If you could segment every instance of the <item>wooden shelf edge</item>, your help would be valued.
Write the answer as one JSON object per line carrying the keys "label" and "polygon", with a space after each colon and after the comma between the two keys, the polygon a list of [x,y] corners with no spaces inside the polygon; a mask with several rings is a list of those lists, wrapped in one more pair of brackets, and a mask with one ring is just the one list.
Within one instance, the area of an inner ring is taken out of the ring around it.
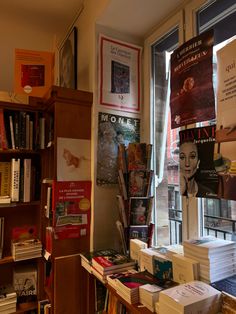
{"label": "wooden shelf edge", "polygon": [[4,258],[0,259],[0,265],[9,263],[13,263],[14,261],[12,256],[5,256],[7,257],[2,257]]}
{"label": "wooden shelf edge", "polygon": [[19,314],[22,313],[26,313],[24,312],[28,311],[32,310],[37,309],[38,305],[38,303],[36,302],[28,302],[30,303],[25,303],[17,304],[17,308],[15,313]]}

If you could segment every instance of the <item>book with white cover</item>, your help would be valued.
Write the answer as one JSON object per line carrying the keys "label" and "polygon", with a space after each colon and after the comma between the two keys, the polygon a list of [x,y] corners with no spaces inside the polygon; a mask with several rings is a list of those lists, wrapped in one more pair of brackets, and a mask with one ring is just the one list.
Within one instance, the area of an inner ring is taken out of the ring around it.
{"label": "book with white cover", "polygon": [[202,264],[208,266],[216,265],[214,266],[216,266],[225,261],[229,261],[236,258],[236,251],[233,247],[232,249],[226,250],[225,252],[219,253],[218,254],[214,256],[206,257],[203,256],[197,252],[191,252],[190,250],[186,249],[184,249],[184,256],[197,260]]}
{"label": "book with white cover", "polygon": [[[199,281],[193,281],[188,283],[179,285],[172,288],[161,291],[159,295],[160,314],[166,314],[166,304],[176,310],[172,313],[187,313],[191,314],[204,313],[204,314],[211,313],[217,313],[220,307],[220,302],[221,292],[213,288],[207,284],[203,282]],[[209,308],[209,310],[205,311],[206,308]]]}
{"label": "book with white cover", "polygon": [[158,301],[159,299],[159,294],[163,289],[163,288],[154,284],[146,284],[142,286],[141,285],[139,289],[140,301],[142,303],[146,303],[153,307],[154,307],[154,303]]}
{"label": "book with white cover", "polygon": [[230,249],[236,249],[236,243],[233,241],[225,240],[218,238],[210,236],[205,236],[207,237],[202,237],[194,239],[192,239],[184,241],[183,245],[184,249],[184,254],[186,248],[194,252],[198,252],[204,256],[209,256],[207,257],[215,256],[220,253],[226,251]]}
{"label": "book with white cover", "polygon": [[20,186],[19,188],[20,182],[20,159],[14,159],[14,157],[11,161],[11,189],[10,194],[12,202],[16,202],[19,201],[19,194]]}
{"label": "book with white cover", "polygon": [[181,283],[179,284],[185,283],[199,279],[199,262],[195,260],[186,257],[182,255],[177,254],[173,254],[172,257],[173,276],[173,280],[176,282]]}

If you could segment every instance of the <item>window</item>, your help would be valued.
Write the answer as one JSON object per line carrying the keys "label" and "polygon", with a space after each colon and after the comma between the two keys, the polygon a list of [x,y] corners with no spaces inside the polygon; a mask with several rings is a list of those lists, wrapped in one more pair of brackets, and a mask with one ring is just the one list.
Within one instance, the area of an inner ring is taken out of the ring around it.
{"label": "window", "polygon": [[[168,124],[168,116],[167,103],[164,99],[168,99],[169,92],[168,88],[168,59],[170,52],[183,42],[183,38],[189,39],[194,36],[210,28],[214,28],[215,38],[215,45],[219,44],[235,35],[236,31],[236,7],[235,0],[219,0],[215,1],[197,0],[192,0],[183,8],[185,15],[185,32],[183,29],[183,15],[181,10],[177,20],[175,15],[145,41],[146,64],[151,64],[151,72],[149,67],[145,73],[151,78],[149,89],[151,94],[146,93],[146,85],[145,88],[145,104],[150,103],[153,109],[148,114],[144,113],[145,119],[152,122],[149,135],[154,145],[156,180],[156,202],[155,207],[154,220],[156,227],[155,244],[172,243],[179,243],[182,239],[194,237],[204,234],[213,234],[219,237],[230,239],[235,230],[236,220],[236,202],[223,200],[209,199],[199,199],[195,198],[189,199],[179,197],[178,182],[178,130],[171,130]],[[210,124],[215,121],[209,121]],[[216,70],[216,63],[214,67]]]}

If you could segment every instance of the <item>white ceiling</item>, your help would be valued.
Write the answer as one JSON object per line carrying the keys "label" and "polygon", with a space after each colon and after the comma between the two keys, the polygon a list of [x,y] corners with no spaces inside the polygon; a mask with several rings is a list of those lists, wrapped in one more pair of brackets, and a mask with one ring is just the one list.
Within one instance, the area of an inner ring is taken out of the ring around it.
{"label": "white ceiling", "polygon": [[[27,21],[32,27],[39,28],[48,32],[49,33],[59,34],[64,32],[72,23],[80,10],[82,4],[87,0],[41,0],[37,1],[33,0],[0,0],[1,6],[0,14],[2,14],[10,20],[8,21],[14,20],[20,23],[22,21]],[[102,25],[112,28],[130,35],[142,37],[161,20],[183,2],[183,0],[110,0],[108,7],[98,21]],[[92,0],[95,6],[98,0]]]}

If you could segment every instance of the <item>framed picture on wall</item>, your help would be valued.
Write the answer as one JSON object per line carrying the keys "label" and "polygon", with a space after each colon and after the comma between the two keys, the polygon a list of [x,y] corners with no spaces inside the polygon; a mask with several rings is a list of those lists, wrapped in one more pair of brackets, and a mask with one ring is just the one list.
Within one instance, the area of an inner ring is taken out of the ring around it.
{"label": "framed picture on wall", "polygon": [[99,94],[100,104],[115,109],[130,112],[140,112],[140,98],[141,100],[140,89],[141,52],[142,48],[135,45],[123,42],[101,35],[100,34],[99,49],[100,56],[99,61]]}
{"label": "framed picture on wall", "polygon": [[75,26],[68,34],[68,35],[65,39],[59,50],[59,85],[62,87],[77,89],[77,29]]}

